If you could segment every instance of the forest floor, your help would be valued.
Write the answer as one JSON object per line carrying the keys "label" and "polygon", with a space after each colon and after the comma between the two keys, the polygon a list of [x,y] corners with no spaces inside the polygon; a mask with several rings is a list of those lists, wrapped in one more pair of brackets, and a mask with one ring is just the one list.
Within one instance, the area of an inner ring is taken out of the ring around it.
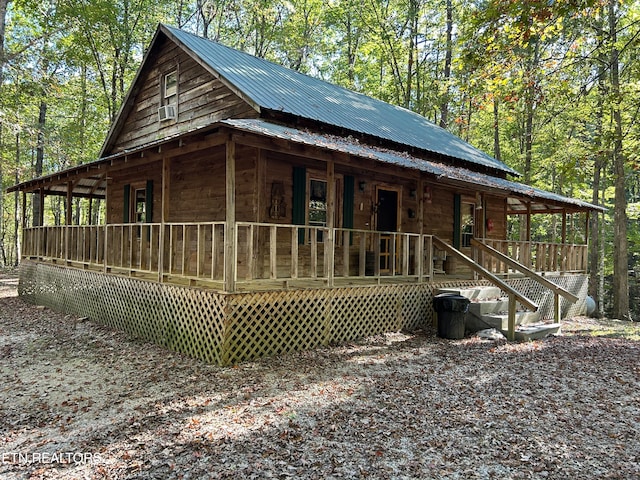
{"label": "forest floor", "polygon": [[340,478],[411,479],[535,479],[640,478],[640,324],[579,318],[564,322],[561,335],[529,343],[500,343],[472,338],[452,341],[437,338],[432,332],[386,334],[346,344],[248,362],[228,368],[207,365],[84,320],[23,303],[16,295],[17,278],[9,272],[0,276],[0,479],[279,478],[326,479]]}

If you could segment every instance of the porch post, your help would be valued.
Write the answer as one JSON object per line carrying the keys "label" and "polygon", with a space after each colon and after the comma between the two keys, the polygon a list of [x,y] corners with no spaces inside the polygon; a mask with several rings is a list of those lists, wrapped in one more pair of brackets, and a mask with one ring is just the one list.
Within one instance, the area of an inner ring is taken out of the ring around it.
{"label": "porch post", "polygon": [[73,182],[67,182],[67,186],[66,205],[65,225],[71,225],[73,220],[72,209],[72,205],[73,205],[72,201],[73,199],[72,194],[73,186]]}
{"label": "porch post", "polygon": [[158,281],[162,284],[164,277],[164,267],[165,245],[165,223],[168,216],[168,209],[170,166],[170,159],[163,156],[162,161],[162,174],[161,197],[161,212],[159,237],[158,260]]}
{"label": "porch post", "polygon": [[415,259],[415,266],[416,270],[415,272],[418,278],[418,282],[422,282],[424,273],[425,271],[423,247],[424,223],[424,182],[422,178],[419,177],[417,187],[417,216],[418,220],[417,225],[420,236],[416,246]]}
{"label": "porch post", "polygon": [[334,286],[335,258],[335,212],[336,200],[335,177],[335,162],[331,160],[327,162],[327,223],[328,231],[327,240],[325,246],[326,271],[328,286],[330,287]]}
{"label": "porch post", "polygon": [[[34,224],[37,220],[37,223],[33,226],[43,226],[44,220],[44,189],[40,188],[34,200],[38,207],[38,211],[36,215],[34,215]],[[35,211],[35,204],[34,206],[34,213]]]}
{"label": "porch post", "polygon": [[27,208],[26,192],[24,189],[22,192],[22,210],[21,214],[22,228],[22,247],[20,252],[16,252],[18,262],[22,260],[21,259],[26,247],[28,249],[27,252],[32,255],[36,254],[39,255],[39,249],[40,251],[39,243],[36,243],[35,248],[36,249],[34,252],[34,243],[36,239],[35,232],[30,237],[30,244],[27,244],[25,237],[25,229],[27,228],[26,217],[26,206]]}
{"label": "porch post", "polygon": [[237,245],[235,205],[235,142],[229,139],[226,143],[226,216],[224,238],[224,289],[228,292],[234,292],[235,288]]}
{"label": "porch post", "polygon": [[530,268],[533,268],[533,263],[531,253],[531,202],[527,202],[526,225],[526,245],[524,254],[522,260],[521,260],[523,264]]}
{"label": "porch post", "polygon": [[67,263],[70,261],[71,253],[71,240],[70,238],[72,229],[70,228],[72,224],[73,220],[72,210],[73,202],[72,192],[73,190],[73,182],[69,181],[67,184],[66,207],[65,218],[64,234],[65,238],[65,260]]}
{"label": "porch post", "polygon": [[568,258],[567,237],[566,239],[567,231],[567,216],[566,209],[562,209],[562,251],[561,268],[563,272],[568,270],[569,267],[568,262]]}
{"label": "porch post", "polygon": [[531,241],[531,203],[529,202],[527,203],[526,220],[526,241],[529,242]]}

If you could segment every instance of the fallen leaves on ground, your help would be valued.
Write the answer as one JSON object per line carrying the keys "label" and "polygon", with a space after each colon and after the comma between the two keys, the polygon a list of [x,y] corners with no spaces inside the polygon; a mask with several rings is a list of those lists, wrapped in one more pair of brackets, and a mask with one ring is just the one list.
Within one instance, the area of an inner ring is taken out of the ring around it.
{"label": "fallen leaves on ground", "polygon": [[16,295],[16,277],[0,273],[0,391],[0,477],[5,478],[54,479],[213,478],[373,478],[496,479],[640,478],[640,415],[638,326],[576,319],[566,323],[563,335],[530,343],[506,344],[472,338],[454,341],[437,338],[430,332],[384,334],[352,343],[258,360],[226,368],[209,365],[131,338],[91,322],[22,303]]}

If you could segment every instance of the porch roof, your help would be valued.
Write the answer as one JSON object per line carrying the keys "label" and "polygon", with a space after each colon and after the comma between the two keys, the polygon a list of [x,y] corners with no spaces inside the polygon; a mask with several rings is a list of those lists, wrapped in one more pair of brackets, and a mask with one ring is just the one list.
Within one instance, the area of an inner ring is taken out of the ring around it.
{"label": "porch roof", "polygon": [[[189,134],[213,131],[222,126],[236,130],[269,138],[285,140],[306,146],[337,152],[417,171],[432,175],[437,181],[449,185],[506,195],[508,204],[508,213],[515,214],[594,210],[605,211],[606,209],[578,199],[567,197],[516,182],[435,161],[423,159],[407,153],[362,143],[358,139],[314,132],[283,126],[260,119],[229,119],[208,127],[192,130]],[[126,151],[88,163],[12,186],[6,191],[34,191],[42,188],[46,195],[66,195],[70,189],[73,196],[104,198],[106,189],[107,173],[105,166],[112,165],[116,162],[126,162],[128,156],[177,140],[182,134],[156,141],[130,151]]]}
{"label": "porch roof", "polygon": [[508,213],[540,213],[567,210],[581,211],[588,210],[606,211],[606,209],[578,199],[567,197],[520,183],[476,172],[470,170],[416,157],[406,153],[361,143],[355,138],[324,134],[282,126],[259,119],[233,119],[220,122],[237,129],[270,137],[344,153],[431,174],[440,182],[453,185],[472,186],[477,190],[495,191],[508,196]]}

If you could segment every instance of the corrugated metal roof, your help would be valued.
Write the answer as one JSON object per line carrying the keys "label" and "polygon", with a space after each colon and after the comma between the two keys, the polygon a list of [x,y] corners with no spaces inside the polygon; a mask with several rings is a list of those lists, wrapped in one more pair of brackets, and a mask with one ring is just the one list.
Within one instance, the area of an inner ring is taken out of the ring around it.
{"label": "corrugated metal roof", "polygon": [[502,191],[507,195],[519,195],[541,203],[540,207],[544,207],[544,201],[565,206],[574,206],[581,209],[604,210],[603,208],[578,199],[571,198],[539,189],[523,184],[480,173],[463,168],[455,167],[446,164],[415,157],[392,150],[381,148],[359,143],[356,139],[316,133],[283,126],[258,119],[232,119],[221,122],[240,130],[295,142],[306,145],[345,153],[431,174],[441,179],[473,185],[475,189],[479,186],[489,189]]}
{"label": "corrugated metal roof", "polygon": [[300,73],[268,61],[177,29],[163,25],[161,29],[171,38],[199,58],[203,65],[223,80],[232,89],[261,109],[282,112],[395,142],[400,144],[459,159],[503,172],[518,175],[516,171],[416,113]]}

